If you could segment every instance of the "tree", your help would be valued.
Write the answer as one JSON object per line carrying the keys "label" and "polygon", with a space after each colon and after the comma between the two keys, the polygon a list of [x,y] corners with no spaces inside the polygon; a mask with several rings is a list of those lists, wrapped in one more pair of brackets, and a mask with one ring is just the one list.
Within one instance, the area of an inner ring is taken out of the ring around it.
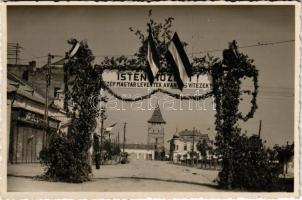
{"label": "tree", "polygon": [[169,150],[170,148],[169,160],[172,161],[173,161],[173,155],[176,147],[175,143],[175,139],[179,137],[175,135],[173,135],[173,137],[170,141],[170,146]]}
{"label": "tree", "polygon": [[[275,154],[275,158],[278,160],[281,171],[284,174],[288,173],[287,172],[288,166],[287,168],[288,163],[294,154],[294,143],[293,143],[290,145],[287,144],[282,146],[276,145],[274,147],[274,151],[276,152]],[[284,167],[285,165],[285,169],[284,171]]]}
{"label": "tree", "polygon": [[204,138],[202,141],[198,141],[197,146],[197,150],[200,152],[201,156],[206,157],[207,153],[208,149],[209,151],[209,146],[206,140]]}
{"label": "tree", "polygon": [[202,141],[198,141],[197,145],[197,149],[200,153],[203,159],[203,161],[205,164],[206,166],[207,155],[212,153],[213,149],[211,145],[209,145],[207,141],[204,138]]}
{"label": "tree", "polygon": [[120,155],[121,151],[121,150],[119,145],[115,145],[113,146],[112,155],[116,156]]}

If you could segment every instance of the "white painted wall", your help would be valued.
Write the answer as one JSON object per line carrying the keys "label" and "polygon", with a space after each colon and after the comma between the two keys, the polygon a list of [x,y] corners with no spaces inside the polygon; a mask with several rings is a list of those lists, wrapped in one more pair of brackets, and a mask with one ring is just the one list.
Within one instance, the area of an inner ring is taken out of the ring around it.
{"label": "white painted wall", "polygon": [[147,159],[147,155],[152,155],[152,160],[154,160],[154,150],[140,149],[126,149],[125,147],[125,152],[127,152],[129,154],[134,154],[136,155],[136,159],[142,159],[142,158],[146,160]]}

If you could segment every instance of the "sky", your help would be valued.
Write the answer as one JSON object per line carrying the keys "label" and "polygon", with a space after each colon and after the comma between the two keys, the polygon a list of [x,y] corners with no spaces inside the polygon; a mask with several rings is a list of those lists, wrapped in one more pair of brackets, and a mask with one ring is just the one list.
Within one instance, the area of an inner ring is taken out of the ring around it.
{"label": "sky", "polygon": [[[80,40],[87,40],[89,46],[96,57],[95,63],[99,63],[106,56],[133,55],[138,49],[140,45],[138,38],[129,31],[129,27],[140,29],[146,33],[146,23],[148,19],[148,10],[152,9],[153,17],[156,21],[162,22],[171,15],[174,19],[172,30],[177,32],[182,41],[186,41],[188,45],[185,49],[190,59],[205,55],[195,52],[203,52],[217,49],[209,55],[221,58],[222,49],[227,48],[229,42],[235,39],[242,46],[291,40],[295,40],[294,19],[294,7],[286,6],[152,6],[65,6],[9,6],[7,22],[8,29],[8,42],[19,43],[24,48],[21,53],[21,63],[36,59],[39,67],[46,63],[48,53],[63,55],[70,48],[66,41],[70,38],[76,38]],[[294,42],[286,42],[281,44],[260,46],[240,49],[240,51],[252,58],[259,72],[259,94],[257,100],[258,108],[253,119],[239,124],[243,131],[250,135],[258,132],[260,119],[262,122],[261,136],[270,147],[276,144],[285,144],[287,140],[292,143],[294,135]],[[175,132],[194,127],[214,139],[215,135],[214,118],[215,110],[213,110],[212,99],[207,99],[203,110],[188,110],[188,102],[183,102],[183,110],[172,111],[163,108],[164,95],[158,95],[159,99],[152,99],[153,106],[158,102],[161,108],[162,114],[167,123],[165,127],[165,140],[170,139]],[[145,111],[137,111],[130,109],[131,105],[124,102],[125,110],[107,112],[108,118],[105,122],[106,127],[113,123],[120,122],[113,130],[115,137],[119,131],[122,136],[123,130],[122,122],[127,122],[127,143],[147,143],[147,120],[152,116],[152,111],[147,109],[148,101],[143,101]],[[120,94],[124,93],[131,94],[137,93],[146,94],[146,89],[114,89]],[[239,108],[246,113],[251,106],[249,103],[250,97],[245,97]],[[252,82],[246,81],[242,85],[249,88]],[[185,94],[193,91],[184,90]],[[179,101],[175,101],[175,105],[179,105]]]}

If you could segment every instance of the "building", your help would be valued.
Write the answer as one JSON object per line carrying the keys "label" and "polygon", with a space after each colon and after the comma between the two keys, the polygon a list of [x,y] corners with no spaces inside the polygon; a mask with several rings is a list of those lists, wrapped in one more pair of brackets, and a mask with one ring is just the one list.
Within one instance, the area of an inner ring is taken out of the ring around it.
{"label": "building", "polygon": [[[47,145],[48,141],[48,136],[45,131],[46,127],[45,118],[45,98],[30,84],[21,78],[12,73],[8,72],[7,77],[7,132],[9,136],[8,139],[8,163],[30,163],[39,162],[39,154],[43,147]],[[53,132],[57,132],[61,124],[67,120],[65,113],[51,102],[49,103],[49,121],[49,130]]]}
{"label": "building", "polygon": [[160,109],[158,103],[151,117],[148,121],[148,129],[147,144],[155,148],[155,159],[158,160],[164,159],[165,155],[164,140],[164,135],[165,131],[164,130],[164,126],[166,123],[162,116]]}
{"label": "building", "polygon": [[129,155],[129,158],[133,159],[148,160],[154,160],[155,158],[155,151],[154,146],[150,145],[142,144],[125,144],[125,153],[126,151]]}
{"label": "building", "polygon": [[179,162],[184,161],[188,159],[192,159],[192,154],[194,151],[194,159],[201,159],[201,154],[198,150],[198,144],[202,144],[204,143],[211,147],[212,143],[209,138],[207,134],[203,134],[199,131],[195,130],[190,130],[186,129],[182,131],[181,131],[173,136],[171,140],[169,140],[170,144],[170,159],[174,162]]}
{"label": "building", "polygon": [[[15,75],[28,83],[38,92],[43,96],[47,95],[46,94],[46,76],[48,72],[48,68],[47,65],[45,65],[41,67],[36,67],[36,61],[32,61],[28,63],[30,64],[8,64],[7,67],[7,71]],[[49,99],[52,101],[57,98],[58,94],[58,92],[64,88],[64,82],[63,59],[60,60],[51,64],[51,83],[48,89],[49,91]]]}

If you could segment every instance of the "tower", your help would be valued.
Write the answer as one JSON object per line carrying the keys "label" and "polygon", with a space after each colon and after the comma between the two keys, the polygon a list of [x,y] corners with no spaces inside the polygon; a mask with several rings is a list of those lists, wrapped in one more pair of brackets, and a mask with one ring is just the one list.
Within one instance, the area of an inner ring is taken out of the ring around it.
{"label": "tower", "polygon": [[148,135],[147,144],[151,146],[155,149],[155,159],[160,159],[164,158],[164,126],[166,123],[162,116],[158,103],[151,117],[148,121]]}

